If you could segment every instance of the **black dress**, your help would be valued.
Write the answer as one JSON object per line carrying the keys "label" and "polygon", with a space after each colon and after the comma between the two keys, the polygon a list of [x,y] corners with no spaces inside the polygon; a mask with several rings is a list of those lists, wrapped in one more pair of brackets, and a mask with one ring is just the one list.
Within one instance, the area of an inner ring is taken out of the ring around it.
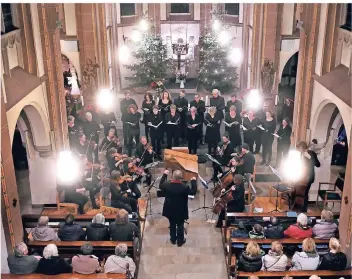
{"label": "black dress", "polygon": [[[189,154],[197,154],[197,144],[199,133],[199,129],[198,127],[202,125],[201,120],[198,114],[195,114],[195,118],[193,119],[191,114],[188,114],[186,118],[187,131],[188,143]],[[198,124],[196,127],[192,127],[190,126],[194,124]]]}
{"label": "black dress", "polygon": [[231,106],[235,106],[236,108],[236,113],[239,114],[242,112],[242,103],[241,101],[236,99],[236,101],[234,102],[231,100],[227,101],[227,102],[225,110],[226,113],[229,113],[230,109]]}
{"label": "black dress", "polygon": [[289,148],[291,143],[290,136],[291,138],[292,129],[290,125],[288,125],[284,128],[282,124],[281,124],[279,129],[276,134],[281,137],[278,138],[277,151],[277,156],[276,165],[277,167],[280,165],[282,158],[288,154]]}
{"label": "black dress", "polygon": [[162,118],[160,113],[156,114],[152,113],[148,116],[148,122],[155,126],[159,126],[157,128],[152,126],[150,126],[150,131],[151,143],[153,147],[155,153],[159,156],[161,155],[161,144],[162,128],[163,122],[161,125],[160,122],[162,122]]}
{"label": "black dress", "polygon": [[161,137],[162,141],[163,141],[165,133],[167,133],[167,127],[165,121],[166,114],[170,112],[170,107],[172,103],[172,102],[170,99],[167,104],[164,104],[162,101],[162,99],[159,99],[159,103],[158,104],[160,111],[163,122],[163,124],[161,124],[161,132],[162,130]]}
{"label": "black dress", "polygon": [[[174,145],[174,147],[178,147],[179,145],[180,125],[180,115],[176,112],[174,116],[171,115],[171,112],[169,112],[165,117],[165,122],[167,133],[167,143],[168,149],[171,149]],[[169,122],[174,123],[176,124],[168,124]],[[174,142],[174,143],[172,142],[173,140]]]}
{"label": "black dress", "polygon": [[124,123],[122,119],[128,114],[128,107],[132,104],[136,105],[137,109],[138,107],[135,100],[131,98],[127,100],[125,98],[121,100],[120,104],[121,120],[123,123],[123,130],[124,140],[124,144],[127,144],[128,140],[127,132],[128,126],[128,124]]}
{"label": "black dress", "polygon": [[217,111],[217,113],[219,113],[220,120],[222,120],[224,118],[224,114],[223,111],[225,108],[225,102],[223,97],[219,96],[217,98],[211,97],[210,100],[210,106],[212,107],[216,107]]}
{"label": "black dress", "polygon": [[138,112],[133,113],[135,114],[130,113],[126,115],[125,116],[122,120],[127,126],[128,146],[128,155],[129,157],[133,155],[132,154],[133,138],[137,144],[139,142],[140,130],[139,121],[140,123],[141,114]]}
{"label": "black dress", "polygon": [[196,107],[197,109],[197,113],[199,116],[202,124],[197,126],[198,128],[199,136],[198,138],[201,144],[203,141],[203,132],[204,114],[206,109],[205,107],[205,103],[203,100],[199,100],[197,103],[194,99],[190,104],[190,107]]}
{"label": "black dress", "polygon": [[221,113],[216,113],[213,118],[208,112],[205,117],[206,133],[206,139],[208,143],[208,153],[211,154],[215,155],[218,142],[220,141],[220,131],[221,117]]}
{"label": "black dress", "polygon": [[149,116],[152,112],[153,106],[155,105],[155,101],[153,100],[152,99],[150,103],[145,102],[147,101],[145,99],[142,104],[142,109],[144,114],[143,115],[143,119],[142,123],[145,124],[145,137],[146,135],[148,142],[149,140],[149,134],[150,128],[147,124]]}
{"label": "black dress", "polygon": [[240,130],[240,125],[242,120],[240,115],[238,112],[233,119],[229,113],[228,112],[225,116],[225,122],[229,124],[233,123],[229,128],[225,123],[225,132],[226,130],[229,134],[229,137],[232,144],[234,148],[235,148],[243,143],[242,142]]}
{"label": "black dress", "polygon": [[188,101],[187,99],[183,97],[180,97],[176,99],[175,98],[174,103],[177,109],[177,111],[180,115],[180,137],[185,140],[187,131],[186,126],[186,116],[188,109]]}
{"label": "black dress", "polygon": [[269,165],[272,157],[272,146],[274,138],[274,136],[272,135],[275,131],[276,125],[276,121],[273,117],[273,120],[269,121],[268,122],[265,118],[262,122],[262,125],[264,129],[263,133],[262,134],[262,139],[263,151],[262,155],[263,159],[263,162],[265,162]]}
{"label": "black dress", "polygon": [[251,122],[250,119],[247,117],[246,116],[243,120],[243,125],[247,130],[244,131],[244,143],[247,143],[249,146],[251,152],[253,152],[253,148],[255,140],[258,135],[257,130],[260,129],[256,126],[260,124],[259,118],[254,117]]}

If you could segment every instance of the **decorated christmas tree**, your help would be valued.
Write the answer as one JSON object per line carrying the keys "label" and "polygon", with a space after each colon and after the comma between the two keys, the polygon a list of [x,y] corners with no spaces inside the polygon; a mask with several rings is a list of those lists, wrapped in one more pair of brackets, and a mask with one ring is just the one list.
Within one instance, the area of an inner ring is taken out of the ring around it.
{"label": "decorated christmas tree", "polygon": [[135,62],[128,65],[124,65],[125,67],[133,72],[133,76],[127,77],[126,76],[126,80],[129,80],[133,86],[140,86],[149,85],[157,79],[163,79],[167,77],[168,73],[172,68],[172,62],[167,56],[167,47],[163,42],[162,37],[155,32],[155,28],[151,27],[148,31],[144,32],[134,31],[140,33],[135,33],[138,38],[134,40],[134,48],[131,54],[135,57]]}
{"label": "decorated christmas tree", "polygon": [[235,87],[238,76],[237,72],[237,68],[233,65],[231,57],[232,50],[231,43],[230,32],[228,32],[228,26],[224,25],[222,14],[215,12],[213,14],[212,27],[205,29],[205,35],[201,37],[199,41],[200,57],[200,66],[198,79],[201,86],[208,91],[210,91],[215,88],[219,89],[221,93],[231,92]]}

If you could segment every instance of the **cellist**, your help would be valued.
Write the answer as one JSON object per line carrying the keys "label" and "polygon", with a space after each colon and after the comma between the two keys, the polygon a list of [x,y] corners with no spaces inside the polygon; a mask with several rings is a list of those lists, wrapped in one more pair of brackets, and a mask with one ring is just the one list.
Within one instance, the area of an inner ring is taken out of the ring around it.
{"label": "cellist", "polygon": [[221,167],[222,166],[227,166],[229,163],[231,159],[231,155],[233,151],[233,147],[231,141],[229,140],[229,136],[227,132],[225,132],[222,138],[222,146],[217,148],[218,156],[217,154],[216,158],[221,165],[221,166],[217,164],[213,162],[213,169],[214,171],[213,176],[213,180],[215,183],[218,179],[218,175],[219,173],[223,173],[223,171]]}

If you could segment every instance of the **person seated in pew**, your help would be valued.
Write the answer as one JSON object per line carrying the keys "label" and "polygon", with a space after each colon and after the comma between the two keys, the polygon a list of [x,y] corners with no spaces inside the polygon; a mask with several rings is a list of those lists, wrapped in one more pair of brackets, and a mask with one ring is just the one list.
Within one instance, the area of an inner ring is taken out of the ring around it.
{"label": "person seated in pew", "polygon": [[253,230],[249,232],[249,238],[254,239],[263,239],[265,238],[263,230],[263,228],[260,224],[256,224],[253,226]]}
{"label": "person seated in pew", "polygon": [[34,241],[58,241],[60,240],[55,230],[54,229],[49,227],[48,224],[49,220],[48,216],[41,216],[38,220],[38,225],[32,231],[32,237]]}
{"label": "person seated in pew", "polygon": [[68,214],[65,218],[65,222],[60,224],[59,227],[58,234],[59,238],[63,241],[73,241],[84,240],[86,235],[86,233],[83,229],[81,225],[77,224],[74,223],[75,218],[72,214]]}
{"label": "person seated in pew", "polygon": [[281,243],[277,241],[275,241],[271,244],[271,248],[268,253],[268,254],[263,257],[263,263],[262,270],[269,271],[285,271],[286,269],[287,264],[288,260],[287,256],[283,253],[283,247]]}
{"label": "person seated in pew", "polygon": [[35,272],[37,268],[39,261],[41,258],[40,256],[30,255],[28,255],[28,250],[27,246],[23,241],[15,246],[13,254],[9,254],[7,260],[9,268],[11,274],[29,274]]}
{"label": "person seated in pew", "polygon": [[93,217],[92,222],[87,228],[86,231],[87,240],[90,241],[102,241],[109,240],[109,233],[108,228],[105,224],[105,218],[103,214],[99,213]]}
{"label": "person seated in pew", "polygon": [[40,259],[36,272],[37,273],[39,273],[49,275],[55,275],[65,273],[71,273],[72,269],[68,262],[64,259],[59,257],[57,246],[54,244],[48,244],[44,249],[43,254],[43,258]]}
{"label": "person seated in pew", "polygon": [[[320,279],[322,278],[316,275],[313,275],[308,278],[310,279]],[[291,276],[291,278],[292,278],[292,277]]]}
{"label": "person seated in pew", "polygon": [[109,227],[109,231],[110,237],[112,241],[132,241],[134,237],[140,238],[140,231],[138,227],[133,223],[129,221],[128,212],[123,209],[118,212],[114,223],[111,223]]}
{"label": "person seated in pew", "polygon": [[[104,273],[121,273],[125,274],[130,273],[133,279],[136,268],[136,266],[132,258],[130,258],[127,254],[127,252],[128,248],[126,244],[118,244],[115,249],[115,255],[112,255],[108,257],[104,266]],[[128,271],[126,269],[126,264],[129,264]]]}
{"label": "person seated in pew", "polygon": [[252,241],[247,244],[246,250],[242,253],[238,262],[238,270],[248,272],[256,272],[261,270],[262,266],[262,258],[264,255],[264,251],[261,250],[258,244]]}
{"label": "person seated in pew", "polygon": [[270,223],[272,223],[264,230],[264,234],[266,238],[275,239],[279,239],[284,238],[284,230],[283,226],[279,223],[278,218],[274,216],[273,215],[270,219]]}
{"label": "person seated in pew", "polygon": [[335,238],[331,238],[329,242],[329,246],[330,250],[328,253],[322,255],[320,261],[319,265],[317,269],[320,270],[325,270],[338,271],[345,270],[347,265],[347,260],[346,255],[342,252],[341,251],[341,246],[339,240]]}
{"label": "person seated in pew", "polygon": [[321,214],[321,218],[320,222],[317,222],[313,227],[313,234],[315,238],[320,239],[329,239],[332,237],[336,237],[338,233],[338,227],[336,223],[334,222],[333,218],[333,214],[331,211],[327,210],[323,210]]}
{"label": "person seated in pew", "polygon": [[237,229],[232,231],[232,237],[235,238],[248,238],[248,233],[245,227],[243,222],[241,221],[240,221],[237,227]]}
{"label": "person seated in pew", "polygon": [[308,221],[307,217],[304,213],[300,213],[297,217],[297,223],[289,226],[284,232],[285,237],[287,237],[295,239],[302,239],[312,237],[313,231],[312,233],[312,228],[311,228],[307,225]]}
{"label": "person seated in pew", "polygon": [[319,255],[316,250],[316,246],[314,240],[311,238],[307,238],[303,240],[302,247],[302,252],[295,252],[295,253],[292,258],[291,264],[292,266],[290,270],[316,270],[318,266],[319,262]]}
{"label": "person seated in pew", "polygon": [[101,272],[101,268],[97,257],[93,255],[92,256],[93,251],[93,247],[91,243],[87,242],[81,246],[81,252],[82,254],[74,256],[72,259],[72,271],[73,273],[86,274],[91,274]]}
{"label": "person seated in pew", "polygon": [[251,279],[259,279],[259,277],[255,275],[252,275],[248,278]]}

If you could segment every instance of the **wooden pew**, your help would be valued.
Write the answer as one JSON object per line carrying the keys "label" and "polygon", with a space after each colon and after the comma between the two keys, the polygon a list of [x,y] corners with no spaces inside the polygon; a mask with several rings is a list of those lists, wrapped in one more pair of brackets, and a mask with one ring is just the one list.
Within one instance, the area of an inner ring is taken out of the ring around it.
{"label": "wooden pew", "polygon": [[76,274],[78,273],[71,274],[66,274],[53,275],[35,274],[22,275],[6,274],[1,274],[1,278],[4,279],[128,279],[125,274],[106,274],[102,273],[85,275],[86,274]]}
{"label": "wooden pew", "polygon": [[328,279],[334,277],[339,277],[344,276],[345,279],[351,278],[352,272],[352,270],[334,271],[320,270],[317,270],[313,271],[294,271],[272,272],[265,271],[253,272],[244,272],[240,271],[235,274],[235,278],[247,278],[252,275],[255,275],[261,278],[266,277],[270,278],[277,277],[281,278],[285,276],[298,277],[309,277],[312,275],[316,275],[320,277],[327,277]]}

